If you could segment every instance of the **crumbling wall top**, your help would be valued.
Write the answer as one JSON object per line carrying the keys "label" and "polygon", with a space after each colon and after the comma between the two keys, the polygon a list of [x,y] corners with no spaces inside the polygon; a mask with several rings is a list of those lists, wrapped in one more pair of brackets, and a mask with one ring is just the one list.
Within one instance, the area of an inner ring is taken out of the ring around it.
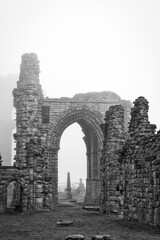
{"label": "crumbling wall top", "polygon": [[131,119],[129,127],[129,132],[132,138],[134,136],[136,137],[153,135],[155,133],[156,125],[152,124],[150,124],[148,117],[148,111],[149,107],[148,102],[144,97],[140,96],[134,102],[134,106],[131,110]]}
{"label": "crumbling wall top", "polygon": [[102,101],[102,102],[111,100],[112,102],[112,100],[117,101],[117,100],[120,101],[121,99],[116,93],[109,91],[104,91],[100,92],[93,92],[83,93],[75,94],[73,97],[74,100],[85,101]]}
{"label": "crumbling wall top", "polygon": [[19,81],[27,82],[38,83],[39,83],[39,72],[40,74],[39,61],[37,55],[38,54],[32,53],[27,53],[23,54],[21,58],[22,58],[20,68],[20,72]]}

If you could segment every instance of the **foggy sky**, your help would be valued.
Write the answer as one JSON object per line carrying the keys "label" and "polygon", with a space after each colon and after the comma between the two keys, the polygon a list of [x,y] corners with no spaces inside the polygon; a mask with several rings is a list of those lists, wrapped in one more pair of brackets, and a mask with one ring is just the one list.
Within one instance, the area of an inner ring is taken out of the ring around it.
{"label": "foggy sky", "polygon": [[12,151],[11,149],[13,136],[12,131],[15,127],[15,122],[12,116],[13,104],[13,97],[12,92],[15,87],[16,87],[16,83],[18,79],[18,76],[14,74],[11,74],[5,77],[0,76],[0,110],[1,108],[0,115],[0,151],[2,155],[3,159],[3,165],[11,165],[11,159]]}

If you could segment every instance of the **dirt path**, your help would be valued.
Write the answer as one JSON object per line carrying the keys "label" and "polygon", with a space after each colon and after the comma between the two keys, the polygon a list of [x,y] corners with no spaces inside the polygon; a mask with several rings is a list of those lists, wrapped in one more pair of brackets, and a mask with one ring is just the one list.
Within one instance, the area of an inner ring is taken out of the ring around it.
{"label": "dirt path", "polygon": [[[82,207],[75,204],[74,206],[66,206],[61,205],[57,207],[51,211],[41,211],[32,213],[24,214],[13,214],[0,215],[0,239],[5,240],[44,240],[63,240],[67,235],[72,234],[80,234],[84,236],[86,240],[90,240],[92,235],[93,236],[96,234],[110,234],[113,240],[154,240],[160,240],[160,229],[136,223],[137,222],[129,222],[125,220],[122,220],[116,216],[109,216],[98,213],[100,212],[89,211],[83,210]],[[61,227],[57,226],[57,222],[61,220],[69,220],[74,222],[71,226]]]}

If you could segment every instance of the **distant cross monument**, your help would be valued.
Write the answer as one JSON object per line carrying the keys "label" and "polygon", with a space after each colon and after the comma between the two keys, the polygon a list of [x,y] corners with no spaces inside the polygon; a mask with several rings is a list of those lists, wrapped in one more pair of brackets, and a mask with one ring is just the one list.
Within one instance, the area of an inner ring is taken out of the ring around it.
{"label": "distant cross monument", "polygon": [[66,193],[68,201],[70,199],[72,199],[71,188],[70,176],[70,172],[68,172],[67,175],[67,184]]}

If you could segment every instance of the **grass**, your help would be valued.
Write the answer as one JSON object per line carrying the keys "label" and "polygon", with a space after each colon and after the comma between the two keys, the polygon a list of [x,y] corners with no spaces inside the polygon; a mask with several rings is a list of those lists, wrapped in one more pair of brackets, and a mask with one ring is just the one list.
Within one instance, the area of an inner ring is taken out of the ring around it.
{"label": "grass", "polygon": [[[160,229],[158,228],[145,225],[134,222],[129,222],[126,220],[122,220],[116,216],[108,215],[104,215],[98,212],[82,210],[82,206],[75,204],[73,206],[63,205],[54,208],[53,211],[41,211],[30,213],[21,214],[15,213],[9,213],[4,215],[0,215],[0,239],[5,240],[43,240],[63,240],[67,235],[74,234],[80,234],[84,236],[86,240],[90,240],[92,236],[100,234],[110,234],[113,240],[154,240],[160,240]],[[55,224],[60,220],[65,220],[63,219],[73,221],[73,225],[65,227],[60,227]]]}

